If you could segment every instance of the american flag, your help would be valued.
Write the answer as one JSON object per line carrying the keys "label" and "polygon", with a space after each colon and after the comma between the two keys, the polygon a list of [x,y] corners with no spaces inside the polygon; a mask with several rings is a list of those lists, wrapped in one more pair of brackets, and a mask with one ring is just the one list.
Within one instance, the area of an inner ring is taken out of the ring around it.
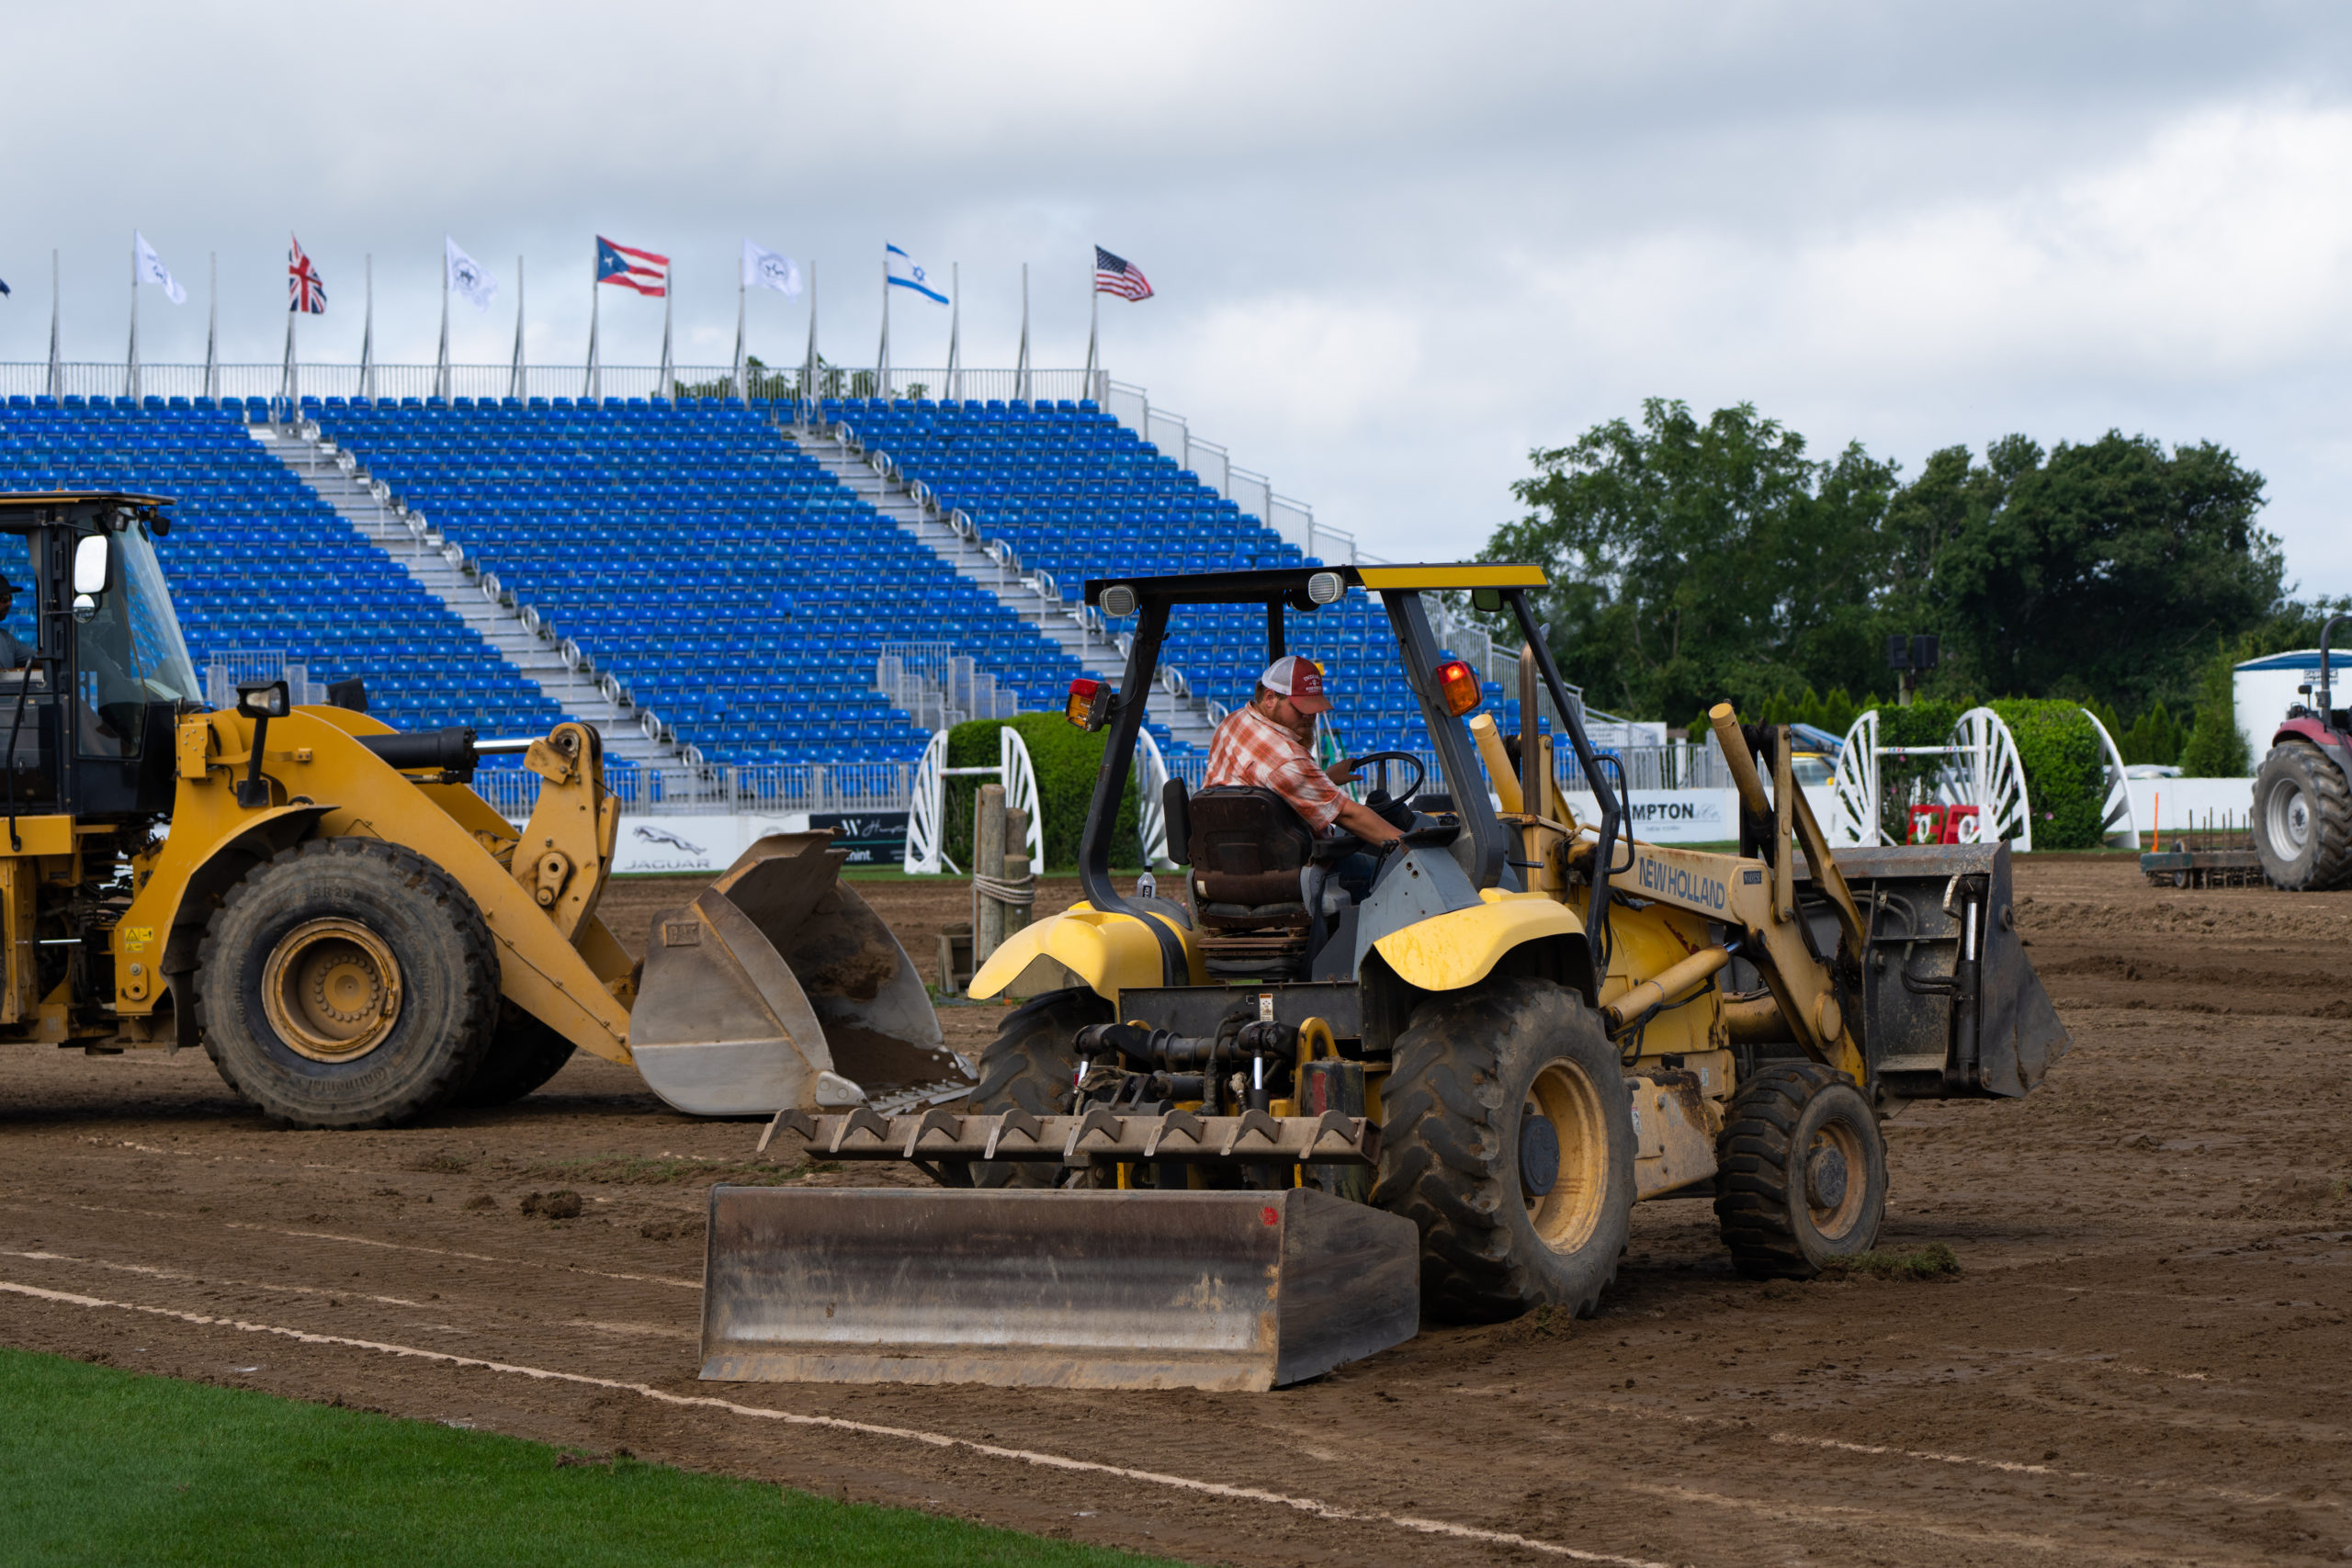
{"label": "american flag", "polygon": [[596,283],[620,285],[650,297],[663,297],[666,293],[670,257],[618,244],[597,236]]}
{"label": "american flag", "polygon": [[1140,269],[1125,260],[1096,245],[1094,286],[1097,292],[1113,294],[1136,302],[1153,296],[1153,290]]}
{"label": "american flag", "polygon": [[322,314],[326,308],[327,297],[322,276],[299,243],[299,240],[289,234],[290,246],[288,274],[289,312]]}

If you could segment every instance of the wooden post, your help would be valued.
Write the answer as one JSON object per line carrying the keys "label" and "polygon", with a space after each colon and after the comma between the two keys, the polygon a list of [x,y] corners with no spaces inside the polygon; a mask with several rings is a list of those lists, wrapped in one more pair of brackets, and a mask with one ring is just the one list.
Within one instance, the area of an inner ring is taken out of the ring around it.
{"label": "wooden post", "polygon": [[[1029,813],[1024,809],[1008,807],[1004,812],[1004,863],[1003,880],[1009,885],[1019,886],[1028,883],[1033,870],[1028,851]],[[1023,928],[1030,921],[1030,909],[1024,907],[1009,904],[1002,908],[1003,934],[1009,936]]]}
{"label": "wooden post", "polygon": [[999,783],[986,783],[979,787],[976,799],[973,861],[976,882],[974,919],[974,970],[985,964],[1001,942],[1005,931],[1004,907],[996,899],[978,890],[977,879],[985,878],[1001,882],[1005,874],[1006,829],[1003,786]]}

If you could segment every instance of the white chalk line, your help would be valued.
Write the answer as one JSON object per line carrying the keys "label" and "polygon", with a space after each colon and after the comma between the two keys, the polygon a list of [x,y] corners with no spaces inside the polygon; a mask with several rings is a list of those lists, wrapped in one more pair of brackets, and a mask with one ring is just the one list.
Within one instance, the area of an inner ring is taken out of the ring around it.
{"label": "white chalk line", "polygon": [[[378,1248],[578,1274],[628,1282],[641,1282],[701,1292],[702,1281],[602,1270],[536,1259],[500,1257],[328,1233],[290,1230],[247,1222],[218,1221],[223,1227],[300,1239],[317,1239]],[[190,1215],[49,1200],[46,1206],[84,1212],[160,1219],[186,1224],[192,1219]],[[9,1203],[1,1206],[22,1213],[33,1212],[25,1203]]]}
{"label": "white chalk line", "polygon": [[1419,1517],[1353,1508],[1262,1489],[1142,1471],[904,1427],[749,1405],[711,1396],[676,1394],[641,1383],[459,1355],[444,1351],[318,1333],[181,1310],[111,1300],[0,1280],[0,1291],[57,1304],[130,1312],[196,1325],[277,1337],[305,1344],[339,1347],[635,1394],[673,1406],[710,1409],[741,1416],[956,1450],[1046,1469],[1098,1474],[1232,1500],[1265,1503],[1338,1522],[1380,1524],[1420,1534],[1521,1549],[1571,1561],[1614,1565],[1618,1568],[1671,1568],[1648,1560],[1588,1551],[1521,1535]]}

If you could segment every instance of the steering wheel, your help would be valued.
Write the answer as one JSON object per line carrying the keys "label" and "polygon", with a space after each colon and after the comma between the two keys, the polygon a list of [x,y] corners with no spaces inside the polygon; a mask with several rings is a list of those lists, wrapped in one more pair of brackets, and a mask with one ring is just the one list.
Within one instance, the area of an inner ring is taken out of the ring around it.
{"label": "steering wheel", "polygon": [[[1369,753],[1348,759],[1351,767],[1360,771],[1365,764],[1395,761],[1410,765],[1413,770],[1411,785],[1405,790],[1389,795],[1389,798],[1408,803],[1419,794],[1426,776],[1426,766],[1419,756],[1408,751],[1387,750]],[[1375,794],[1388,794],[1384,784]]]}

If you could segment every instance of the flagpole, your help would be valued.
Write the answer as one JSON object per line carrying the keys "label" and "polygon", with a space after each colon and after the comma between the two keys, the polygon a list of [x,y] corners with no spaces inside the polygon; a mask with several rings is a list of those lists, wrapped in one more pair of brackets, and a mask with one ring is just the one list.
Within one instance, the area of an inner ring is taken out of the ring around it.
{"label": "flagpole", "polygon": [[219,380],[217,353],[217,252],[209,254],[209,311],[207,353],[203,393],[204,400],[217,404],[219,397]]}
{"label": "flagpole", "polygon": [[882,301],[882,317],[880,343],[878,351],[875,394],[888,400],[889,371],[889,309],[890,305],[888,254],[887,250],[883,258],[884,284]]}
{"label": "flagpole", "polygon": [[950,400],[961,400],[960,332],[960,263],[951,263],[951,288],[953,294],[951,304],[951,331],[947,362],[945,393]]}
{"label": "flagpole", "polygon": [[1024,261],[1022,269],[1022,321],[1016,370],[1015,398],[1027,402],[1030,396],[1030,328],[1028,265]]}
{"label": "flagpole", "polygon": [[444,271],[439,336],[434,396],[446,403],[450,399],[449,330],[450,281],[449,276],[448,240],[445,234]]}
{"label": "flagpole", "polygon": [[516,271],[516,331],[510,380],[509,399],[521,402],[525,397],[525,297],[524,257],[518,254]]}
{"label": "flagpole", "polygon": [[52,249],[52,321],[50,338],[50,396],[62,405],[63,395],[61,336],[62,299],[60,251]]}
{"label": "flagpole", "polygon": [[800,400],[803,406],[802,423],[813,426],[817,422],[819,412],[816,382],[820,359],[818,344],[818,300],[815,263],[812,255],[808,265],[808,288],[810,312],[807,355],[800,389]]}
{"label": "flagpole", "polygon": [[300,279],[292,276],[289,251],[289,299],[284,359],[282,394],[289,406],[289,417],[299,417],[299,387],[297,367],[297,321],[303,302],[300,291]]}
{"label": "flagpole", "polygon": [[135,402],[140,395],[140,384],[138,353],[138,310],[140,281],[137,245],[138,234],[134,230],[134,243],[130,322],[130,332],[126,367],[125,394]]}
{"label": "flagpole", "polygon": [[583,396],[593,402],[600,400],[600,369],[598,355],[598,338],[600,302],[594,267],[592,264],[592,321],[588,348]]}
{"label": "flagpole", "polygon": [[735,396],[748,401],[746,362],[746,324],[748,285],[742,275],[742,267],[739,263],[739,299],[738,332],[733,360]]}
{"label": "flagpole", "polygon": [[664,324],[658,392],[664,400],[674,401],[674,380],[672,341],[672,308],[675,291],[675,265],[673,261],[666,266],[663,290],[664,307]]}
{"label": "flagpole", "polygon": [[1099,308],[1100,289],[1095,271],[1091,268],[1088,274],[1090,286],[1090,332],[1083,395],[1091,397],[1098,364],[1099,344]]}
{"label": "flagpole", "polygon": [[372,254],[368,254],[365,265],[365,298],[363,336],[360,364],[358,396],[364,400],[373,401],[374,394],[374,367],[372,355]]}

